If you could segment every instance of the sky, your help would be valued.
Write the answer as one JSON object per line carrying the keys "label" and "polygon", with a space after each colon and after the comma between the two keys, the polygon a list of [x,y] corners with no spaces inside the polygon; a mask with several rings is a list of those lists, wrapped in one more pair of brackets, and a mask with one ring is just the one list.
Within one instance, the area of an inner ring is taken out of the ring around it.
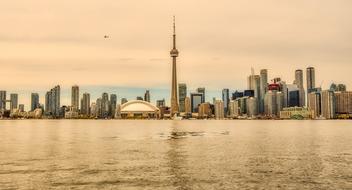
{"label": "sky", "polygon": [[92,93],[95,100],[102,92],[117,93],[119,98],[124,97],[131,99],[143,95],[145,89],[150,89],[152,101],[163,98],[168,100],[170,96],[171,76],[171,59],[169,53],[172,46],[172,16],[176,15],[177,47],[180,53],[178,60],[178,82],[187,83],[189,92],[195,91],[197,87],[206,87],[208,102],[214,96],[220,98],[222,88],[237,89],[244,89],[248,86],[246,78],[254,67],[256,73],[265,68],[269,70],[269,79],[280,77],[288,83],[293,83],[295,70],[312,66],[316,68],[316,85],[327,89],[332,82],[346,84],[349,90],[352,85],[351,74],[352,68],[352,1],[348,0],[222,0],[215,1],[207,0],[200,1],[190,0],[77,0],[28,0],[0,1],[0,89],[13,93],[19,93],[19,103],[29,104],[30,92],[39,92],[43,103],[45,92],[59,83],[63,89],[62,104],[69,104],[71,86],[77,83],[81,88],[81,93],[86,91]]}

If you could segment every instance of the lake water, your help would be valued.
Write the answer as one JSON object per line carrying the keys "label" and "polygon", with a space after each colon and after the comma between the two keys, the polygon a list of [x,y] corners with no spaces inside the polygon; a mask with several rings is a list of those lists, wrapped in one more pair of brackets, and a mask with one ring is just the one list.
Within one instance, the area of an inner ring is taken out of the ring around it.
{"label": "lake water", "polygon": [[107,120],[19,120],[17,121],[0,121],[0,189],[352,189],[352,121],[347,121],[208,121],[175,121]]}

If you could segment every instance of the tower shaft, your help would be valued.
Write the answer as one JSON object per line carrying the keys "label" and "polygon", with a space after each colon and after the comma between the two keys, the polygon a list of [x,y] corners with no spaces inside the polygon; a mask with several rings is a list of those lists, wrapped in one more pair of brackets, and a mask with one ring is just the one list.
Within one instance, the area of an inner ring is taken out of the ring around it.
{"label": "tower shaft", "polygon": [[179,111],[178,99],[177,86],[177,78],[176,59],[178,56],[178,51],[176,48],[176,41],[175,22],[175,18],[174,16],[173,31],[173,48],[170,52],[170,56],[172,57],[172,76],[171,95],[171,108],[170,112],[171,116],[178,113]]}

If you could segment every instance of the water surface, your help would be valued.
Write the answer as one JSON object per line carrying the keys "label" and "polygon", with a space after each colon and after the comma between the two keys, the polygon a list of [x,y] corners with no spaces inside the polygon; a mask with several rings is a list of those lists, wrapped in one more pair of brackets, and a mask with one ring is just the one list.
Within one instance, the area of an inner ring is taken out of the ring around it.
{"label": "water surface", "polygon": [[186,121],[94,120],[20,120],[16,121],[0,121],[0,189],[240,189],[352,189],[352,121],[346,121],[192,121]]}

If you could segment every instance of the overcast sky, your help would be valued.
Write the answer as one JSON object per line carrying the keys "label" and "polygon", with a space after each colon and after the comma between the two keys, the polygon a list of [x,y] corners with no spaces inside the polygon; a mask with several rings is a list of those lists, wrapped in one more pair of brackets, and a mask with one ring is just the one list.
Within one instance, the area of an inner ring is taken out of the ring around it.
{"label": "overcast sky", "polygon": [[[191,91],[199,86],[205,86],[208,90],[219,91],[223,88],[238,89],[246,88],[246,78],[252,66],[258,74],[263,67],[269,69],[269,78],[280,77],[289,83],[293,81],[295,69],[311,66],[316,67],[316,83],[326,88],[333,82],[346,83],[349,90],[352,85],[351,74],[352,66],[352,0],[220,0],[216,1],[206,0],[199,1],[185,0],[64,0],[10,0],[0,2],[0,89],[17,92],[28,93],[32,91],[45,91],[59,83],[64,89],[76,84],[94,91],[94,86],[110,86],[134,88],[166,89],[170,87],[171,75],[171,59],[169,54],[172,44],[172,16],[176,14],[177,34],[177,44],[180,54],[178,61],[178,82],[186,82]],[[134,97],[141,94],[125,94]],[[104,35],[111,36],[105,40]]]}

